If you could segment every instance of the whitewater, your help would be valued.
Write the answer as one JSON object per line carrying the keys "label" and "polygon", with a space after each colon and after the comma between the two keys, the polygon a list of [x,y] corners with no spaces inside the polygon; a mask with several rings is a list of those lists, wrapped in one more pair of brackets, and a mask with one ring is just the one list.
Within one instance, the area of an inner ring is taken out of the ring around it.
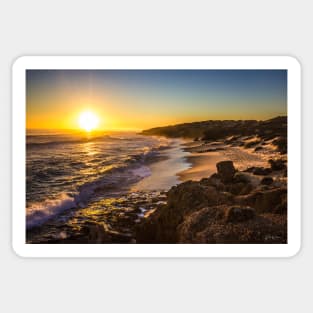
{"label": "whitewater", "polygon": [[77,208],[85,208],[90,202],[98,200],[105,196],[119,194],[127,190],[130,186],[151,175],[149,164],[160,158],[160,151],[168,149],[173,144],[173,140],[157,137],[144,136],[129,132],[90,133],[63,131],[49,131],[33,130],[27,131],[26,146],[26,225],[27,229],[39,226],[66,211]]}

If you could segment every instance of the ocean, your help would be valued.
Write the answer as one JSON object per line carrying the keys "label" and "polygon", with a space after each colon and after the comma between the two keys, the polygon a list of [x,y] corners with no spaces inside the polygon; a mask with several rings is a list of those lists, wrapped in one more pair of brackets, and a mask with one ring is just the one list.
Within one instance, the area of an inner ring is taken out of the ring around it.
{"label": "ocean", "polygon": [[[26,213],[27,242],[34,243],[49,242],[58,238],[72,236],[74,231],[81,226],[93,216],[92,220],[102,221],[110,223],[103,214],[110,212],[110,214],[118,208],[119,214],[124,212],[120,204],[122,200],[126,201],[125,207],[129,207],[133,203],[158,196],[163,191],[178,183],[180,179],[174,174],[189,167],[185,159],[185,154],[182,149],[180,140],[161,137],[146,136],[129,132],[97,132],[93,133],[66,131],[28,130],[26,141]],[[162,164],[163,170],[152,171],[156,164]],[[139,211],[139,218],[146,209],[142,207]],[[100,213],[95,217],[89,210]],[[78,214],[81,219],[76,219]],[[63,230],[66,225],[67,231]]]}

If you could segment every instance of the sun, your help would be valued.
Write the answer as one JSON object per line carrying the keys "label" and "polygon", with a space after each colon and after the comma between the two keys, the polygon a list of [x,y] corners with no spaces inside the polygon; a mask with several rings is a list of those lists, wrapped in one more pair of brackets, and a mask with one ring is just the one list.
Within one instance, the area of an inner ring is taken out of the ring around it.
{"label": "sun", "polygon": [[82,112],[79,116],[79,120],[78,120],[80,128],[84,129],[85,131],[89,132],[93,130],[98,126],[99,120],[98,116],[92,112],[88,111],[84,111],[86,112]]}

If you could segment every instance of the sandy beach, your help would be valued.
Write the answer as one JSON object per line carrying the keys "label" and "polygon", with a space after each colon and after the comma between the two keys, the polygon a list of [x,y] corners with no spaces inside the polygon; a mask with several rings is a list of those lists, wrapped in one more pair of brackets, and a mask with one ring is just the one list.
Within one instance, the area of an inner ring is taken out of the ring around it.
{"label": "sandy beach", "polygon": [[224,159],[224,156],[219,152],[207,152],[205,153],[190,153],[186,158],[187,162],[190,163],[190,168],[187,169],[177,174],[177,175],[182,182],[190,180],[198,181],[205,177],[209,177],[216,172],[216,164]]}
{"label": "sandy beach", "polygon": [[132,192],[141,191],[146,191],[157,190],[162,191],[170,189],[171,187],[180,183],[184,180],[177,174],[185,171],[191,166],[193,166],[191,160],[190,162],[188,158],[190,153],[184,150],[184,146],[185,142],[183,139],[174,139],[171,148],[165,150],[160,153],[160,160],[159,160],[148,165],[150,174],[146,177],[134,185],[131,189]]}
{"label": "sandy beach", "polygon": [[[181,182],[191,180],[198,181],[215,173],[216,173],[216,163],[227,160],[232,160],[237,169],[243,170],[246,168],[255,166],[266,167],[269,157],[279,157],[278,153],[268,149],[261,152],[255,152],[254,149],[247,149],[240,147],[234,147],[216,142],[203,145],[204,144],[198,143],[190,142],[184,145],[184,149],[187,151],[186,160],[191,166],[187,169],[182,171],[177,174]],[[211,149],[212,151],[204,152],[200,151],[203,149]],[[214,151],[218,147],[217,151]]]}
{"label": "sandy beach", "polygon": [[[254,149],[247,149],[240,147],[233,147],[220,142],[216,142],[205,144],[202,142],[189,141],[178,139],[173,142],[172,148],[163,151],[161,159],[149,165],[149,169],[150,175],[141,180],[132,187],[132,191],[147,190],[168,190],[173,186],[183,182],[191,180],[196,181],[209,177],[217,171],[216,164],[222,161],[231,160],[238,169],[243,170],[249,167],[257,166],[266,168],[269,156],[274,157],[277,153],[268,150],[263,150],[263,152],[255,152]],[[203,150],[211,150],[204,153]],[[267,151],[267,155],[264,155],[265,151]]]}

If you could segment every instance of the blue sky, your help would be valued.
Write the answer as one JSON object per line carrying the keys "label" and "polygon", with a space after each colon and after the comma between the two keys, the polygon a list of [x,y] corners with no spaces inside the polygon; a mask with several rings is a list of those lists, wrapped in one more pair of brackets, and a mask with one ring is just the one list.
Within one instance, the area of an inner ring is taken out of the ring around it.
{"label": "blue sky", "polygon": [[134,123],[141,128],[157,126],[208,119],[264,119],[287,114],[287,70],[282,70],[27,70],[27,110],[30,126],[41,120],[46,120],[47,114],[57,119],[58,115],[68,115],[77,110],[82,110],[87,107],[103,115],[107,125],[114,124],[130,128],[135,127]]}

